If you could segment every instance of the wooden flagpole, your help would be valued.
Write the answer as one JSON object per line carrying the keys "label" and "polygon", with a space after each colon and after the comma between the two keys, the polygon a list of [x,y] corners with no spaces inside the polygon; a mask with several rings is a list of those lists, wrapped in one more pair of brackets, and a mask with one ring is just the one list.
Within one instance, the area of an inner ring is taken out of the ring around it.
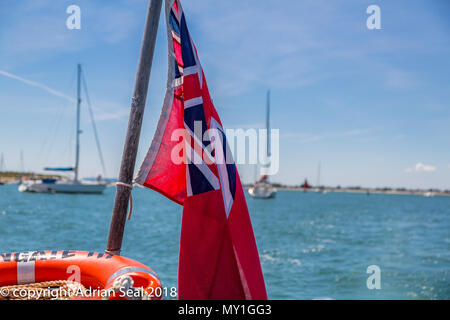
{"label": "wooden flagpole", "polygon": [[120,254],[129,200],[130,199],[131,189],[142,121],[146,100],[151,69],[161,8],[162,4],[162,0],[150,0],[149,3],[145,28],[136,78],[127,131],[120,170],[119,177],[110,227],[106,251],[115,254]]}

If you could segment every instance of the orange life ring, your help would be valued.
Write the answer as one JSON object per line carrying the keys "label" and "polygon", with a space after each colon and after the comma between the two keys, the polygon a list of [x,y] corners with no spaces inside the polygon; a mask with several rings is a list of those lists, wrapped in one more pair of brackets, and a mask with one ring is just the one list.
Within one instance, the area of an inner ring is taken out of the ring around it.
{"label": "orange life ring", "polygon": [[[132,287],[137,288],[142,287],[151,299],[161,299],[162,293],[161,283],[154,271],[142,264],[134,260],[113,254],[82,251],[63,250],[59,251],[38,251],[7,253],[0,254],[0,286],[18,285],[56,280],[72,280],[80,282],[85,287],[98,294],[81,299],[99,299],[99,293],[112,288],[115,281],[126,276],[131,277],[134,283]],[[119,294],[108,298],[118,298],[127,296]]]}

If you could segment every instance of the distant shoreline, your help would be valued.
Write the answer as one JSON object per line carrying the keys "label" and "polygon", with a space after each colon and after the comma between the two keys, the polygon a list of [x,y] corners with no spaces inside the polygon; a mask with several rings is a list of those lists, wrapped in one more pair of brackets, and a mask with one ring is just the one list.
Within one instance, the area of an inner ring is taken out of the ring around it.
{"label": "distant shoreline", "polygon": [[[277,184],[273,185],[279,190],[299,191],[306,192],[320,192],[324,193],[331,192],[357,193],[374,194],[412,195],[431,196],[450,196],[450,190],[428,189],[417,189],[395,188],[375,188],[353,187],[324,187],[316,188],[312,187],[306,189],[299,186],[289,186]],[[0,172],[0,183],[9,184],[14,184],[19,182],[22,177],[28,177],[32,173],[26,172]],[[58,175],[34,174],[35,178],[41,179],[46,178],[53,178],[62,179],[67,178]],[[252,185],[246,184],[243,186],[247,189]]]}
{"label": "distant shoreline", "polygon": [[[29,172],[0,172],[0,183],[11,184],[17,183],[21,181],[22,177],[28,177],[32,174]],[[38,179],[53,178],[62,179],[66,178],[59,175],[45,174],[34,174],[34,177]]]}
{"label": "distant shoreline", "polygon": [[[304,192],[318,192],[325,193],[332,192],[351,193],[376,194],[408,195],[418,195],[431,197],[432,196],[450,196],[450,190],[446,190],[444,191],[435,189],[427,190],[416,189],[414,190],[399,188],[400,189],[380,188],[366,188],[336,187],[306,188],[291,186],[281,186],[273,185],[279,190],[297,191]],[[248,189],[251,185],[245,185],[245,188]]]}

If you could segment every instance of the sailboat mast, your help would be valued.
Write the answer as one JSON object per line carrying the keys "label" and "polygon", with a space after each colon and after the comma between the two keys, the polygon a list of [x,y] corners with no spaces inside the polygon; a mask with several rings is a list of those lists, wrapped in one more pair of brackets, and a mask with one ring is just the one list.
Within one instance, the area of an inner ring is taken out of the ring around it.
{"label": "sailboat mast", "polygon": [[81,132],[80,129],[80,115],[81,93],[81,66],[79,63],[77,66],[77,105],[76,136],[76,147],[75,162],[74,173],[75,175],[73,180],[78,181],[79,158],[80,141],[79,137]]}
{"label": "sailboat mast", "polygon": [[20,153],[20,171],[23,172],[25,171],[24,166],[24,162],[23,151],[21,148]]}
{"label": "sailboat mast", "polygon": [[162,3],[162,0],[150,0],[147,15],[145,28],[140,55],[129,119],[119,176],[112,217],[106,251],[115,254],[120,254],[129,200],[131,192],[131,188],[137,152],[142,121],[145,105],[155,45],[158,26]]}
{"label": "sailboat mast", "polygon": [[266,121],[267,139],[266,150],[267,158],[271,157],[270,156],[270,90],[267,91],[266,111]]}
{"label": "sailboat mast", "polygon": [[317,187],[320,187],[320,182],[321,166],[321,162],[319,162],[318,166],[317,181]]}

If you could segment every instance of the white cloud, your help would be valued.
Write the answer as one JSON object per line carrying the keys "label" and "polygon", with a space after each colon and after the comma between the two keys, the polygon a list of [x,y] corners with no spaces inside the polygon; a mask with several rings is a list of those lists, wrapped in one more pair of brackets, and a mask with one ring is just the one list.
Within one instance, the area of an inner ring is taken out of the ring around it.
{"label": "white cloud", "polygon": [[422,162],[418,162],[413,168],[406,168],[404,171],[408,173],[415,172],[432,172],[436,171],[437,167],[436,166],[423,164]]}
{"label": "white cloud", "polygon": [[2,70],[0,70],[0,75],[2,75],[19,81],[28,85],[40,88],[55,96],[57,96],[68,100],[69,101],[74,102],[77,100],[59,91],[53,89],[43,84],[20,77]]}
{"label": "white cloud", "polygon": [[[118,120],[125,119],[129,114],[129,110],[130,109],[116,103],[112,103],[108,101],[98,101],[92,108],[95,114],[94,115],[95,120],[99,121],[110,120]],[[76,99],[59,91],[49,87],[41,83],[29,80],[21,77],[2,70],[0,70],[0,75],[19,81],[25,84],[39,88],[47,92],[52,95],[65,99],[70,102],[76,102]]]}
{"label": "white cloud", "polygon": [[298,142],[302,143],[306,143],[315,142],[325,139],[344,139],[356,137],[366,136],[365,140],[370,138],[366,135],[375,130],[372,128],[367,128],[365,129],[356,129],[338,132],[332,132],[319,134],[303,133],[283,133],[281,136],[284,138],[295,138]]}
{"label": "white cloud", "polygon": [[106,4],[102,2],[90,1],[80,1],[79,5],[81,9],[81,29],[76,31],[67,29],[65,21],[70,15],[66,13],[67,3],[48,0],[22,1],[13,8],[5,25],[9,26],[0,30],[0,37],[3,43],[9,44],[2,47],[1,58],[10,60],[17,64],[49,59],[60,54],[78,52],[106,44],[117,44],[131,36],[136,31],[142,32],[141,24],[146,16],[141,14],[142,8],[146,8],[146,3],[141,0],[136,5],[128,3],[132,0],[122,1],[111,1]]}
{"label": "white cloud", "polygon": [[[344,30],[356,30],[352,28],[344,28],[341,24],[348,24],[349,19],[340,19],[335,13],[335,4],[324,5],[315,1],[305,1],[300,4],[292,3],[289,13],[274,2],[249,1],[239,3],[239,10],[235,10],[237,5],[227,1],[219,3],[202,0],[197,0],[187,8],[187,21],[200,54],[200,59],[204,64],[208,80],[220,95],[236,95],[256,86],[276,88],[296,88],[311,85],[335,76],[335,71],[322,72],[317,71],[325,63],[329,63],[330,58],[341,57],[342,51],[355,51],[347,48],[348,42],[344,45],[333,36],[328,35],[329,28],[317,25],[317,21],[326,21],[330,24],[338,24]],[[221,77],[210,77],[208,70],[213,70]]]}
{"label": "white cloud", "polygon": [[102,102],[93,106],[94,117],[96,121],[117,120],[125,119],[129,116],[130,110],[129,108],[112,103],[108,102]]}

